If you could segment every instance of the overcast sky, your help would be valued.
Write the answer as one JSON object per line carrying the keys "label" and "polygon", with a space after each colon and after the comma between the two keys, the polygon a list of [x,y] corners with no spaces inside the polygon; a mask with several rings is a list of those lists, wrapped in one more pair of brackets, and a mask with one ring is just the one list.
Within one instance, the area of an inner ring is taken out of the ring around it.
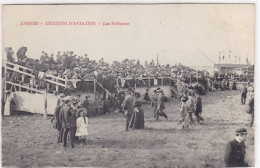
{"label": "overcast sky", "polygon": [[[92,59],[98,60],[104,58],[105,61],[110,63],[115,60],[120,61],[124,59],[139,59],[143,64],[145,60],[156,60],[157,53],[161,64],[169,64],[182,63],[186,65],[201,66],[211,66],[215,63],[219,63],[219,52],[225,51],[225,57],[223,62],[223,53],[221,53],[221,63],[239,63],[238,59],[240,54],[241,59],[240,63],[245,63],[246,56],[252,64],[254,61],[254,31],[255,9],[254,5],[240,4],[171,4],[155,5],[54,5],[50,6],[46,5],[42,6],[37,5],[31,6],[22,5],[20,6],[4,6],[2,11],[3,13],[3,47],[13,47],[16,53],[17,49],[22,46],[28,46],[27,57],[40,58],[41,52],[45,51],[50,54],[53,53],[56,55],[57,51],[74,51],[75,54],[82,56],[86,53]],[[90,26],[49,26],[45,25],[31,26],[21,26],[20,23],[24,21],[36,21],[43,24],[47,21],[63,21],[67,22],[74,21],[86,21],[95,22],[102,25]],[[128,22],[130,26],[102,26],[103,22]],[[231,51],[231,56],[229,60],[229,51]],[[237,56],[237,62],[235,62],[235,56]]]}

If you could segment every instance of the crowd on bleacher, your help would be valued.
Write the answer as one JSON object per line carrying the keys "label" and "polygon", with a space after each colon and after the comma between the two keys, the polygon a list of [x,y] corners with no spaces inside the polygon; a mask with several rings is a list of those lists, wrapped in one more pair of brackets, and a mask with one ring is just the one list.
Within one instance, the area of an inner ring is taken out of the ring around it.
{"label": "crowd on bleacher", "polygon": [[[191,74],[195,75],[196,71],[186,66],[180,64],[176,64],[172,66],[168,65],[160,65],[157,59],[157,64],[152,60],[151,62],[145,61],[145,65],[141,65],[139,60],[130,60],[126,59],[121,62],[114,61],[111,65],[105,62],[103,58],[98,61],[90,59],[86,53],[84,56],[79,56],[72,51],[60,52],[59,50],[56,55],[52,54],[42,51],[40,59],[34,59],[26,57],[27,47],[23,47],[18,50],[16,54],[17,59],[15,59],[15,54],[11,47],[7,49],[7,61],[18,64],[26,67],[31,69],[33,74],[38,80],[44,77],[45,73],[51,75],[65,79],[86,79],[91,80],[95,79],[101,83],[106,88],[110,91],[114,89],[118,79],[122,87],[126,86],[127,88],[131,83],[129,82],[134,82],[142,83],[143,86],[149,86],[145,81],[140,79],[144,77],[149,77],[154,79],[154,85],[157,85],[158,81],[158,77],[170,77],[179,78],[184,81],[188,82],[190,78],[189,75]],[[15,80],[19,81],[20,76],[17,73],[14,77],[10,76],[11,80]],[[126,81],[126,79],[132,79],[132,81]]]}

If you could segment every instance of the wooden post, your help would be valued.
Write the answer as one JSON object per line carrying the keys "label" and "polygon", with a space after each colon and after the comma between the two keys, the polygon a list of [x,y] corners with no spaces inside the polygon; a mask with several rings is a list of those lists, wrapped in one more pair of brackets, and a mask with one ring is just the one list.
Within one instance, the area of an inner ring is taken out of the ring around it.
{"label": "wooden post", "polygon": [[56,90],[57,94],[59,90],[59,86],[57,85],[56,85]]}
{"label": "wooden post", "polygon": [[197,82],[198,84],[198,72],[196,70],[196,74]]}
{"label": "wooden post", "polygon": [[148,77],[148,86],[150,87],[151,86],[150,83],[150,77]]}
{"label": "wooden post", "polygon": [[44,119],[47,119],[47,89],[45,89],[44,98]]}
{"label": "wooden post", "polygon": [[119,79],[117,76],[116,85],[119,86],[118,84],[119,82],[118,83]]}
{"label": "wooden post", "polygon": [[163,78],[161,78],[161,86],[163,86]]}
{"label": "wooden post", "polygon": [[6,80],[7,72],[5,59],[2,59],[4,64],[3,63],[4,67],[4,80],[3,93],[2,95],[4,99],[4,102],[6,102],[6,95],[5,97],[6,89]]}
{"label": "wooden post", "polygon": [[94,82],[94,93],[96,93],[96,84],[97,84],[96,80],[92,81]]}
{"label": "wooden post", "polygon": [[46,92],[48,93],[49,92],[49,88],[50,84],[48,83],[47,82],[47,87]]}
{"label": "wooden post", "polygon": [[19,83],[19,92],[21,92],[21,80]]}
{"label": "wooden post", "polygon": [[22,81],[24,84],[25,75],[22,75]]}

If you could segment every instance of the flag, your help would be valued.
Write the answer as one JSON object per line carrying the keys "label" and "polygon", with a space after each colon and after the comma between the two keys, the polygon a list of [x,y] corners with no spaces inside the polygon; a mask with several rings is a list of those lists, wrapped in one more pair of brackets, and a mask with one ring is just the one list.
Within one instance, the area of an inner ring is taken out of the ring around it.
{"label": "flag", "polygon": [[230,60],[230,55],[231,51],[229,51],[229,58]]}

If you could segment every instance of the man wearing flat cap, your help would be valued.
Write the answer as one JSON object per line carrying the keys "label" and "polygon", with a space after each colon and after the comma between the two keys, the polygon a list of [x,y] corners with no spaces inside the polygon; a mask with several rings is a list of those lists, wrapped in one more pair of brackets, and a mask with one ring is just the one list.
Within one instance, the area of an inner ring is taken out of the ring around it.
{"label": "man wearing flat cap", "polygon": [[248,131],[244,128],[239,128],[241,129],[236,130],[235,135],[236,133],[235,139],[231,141],[228,142],[225,152],[225,155],[224,160],[227,167],[246,167],[248,166],[246,162],[244,161],[246,152],[245,149],[245,144],[244,142],[247,138]]}

